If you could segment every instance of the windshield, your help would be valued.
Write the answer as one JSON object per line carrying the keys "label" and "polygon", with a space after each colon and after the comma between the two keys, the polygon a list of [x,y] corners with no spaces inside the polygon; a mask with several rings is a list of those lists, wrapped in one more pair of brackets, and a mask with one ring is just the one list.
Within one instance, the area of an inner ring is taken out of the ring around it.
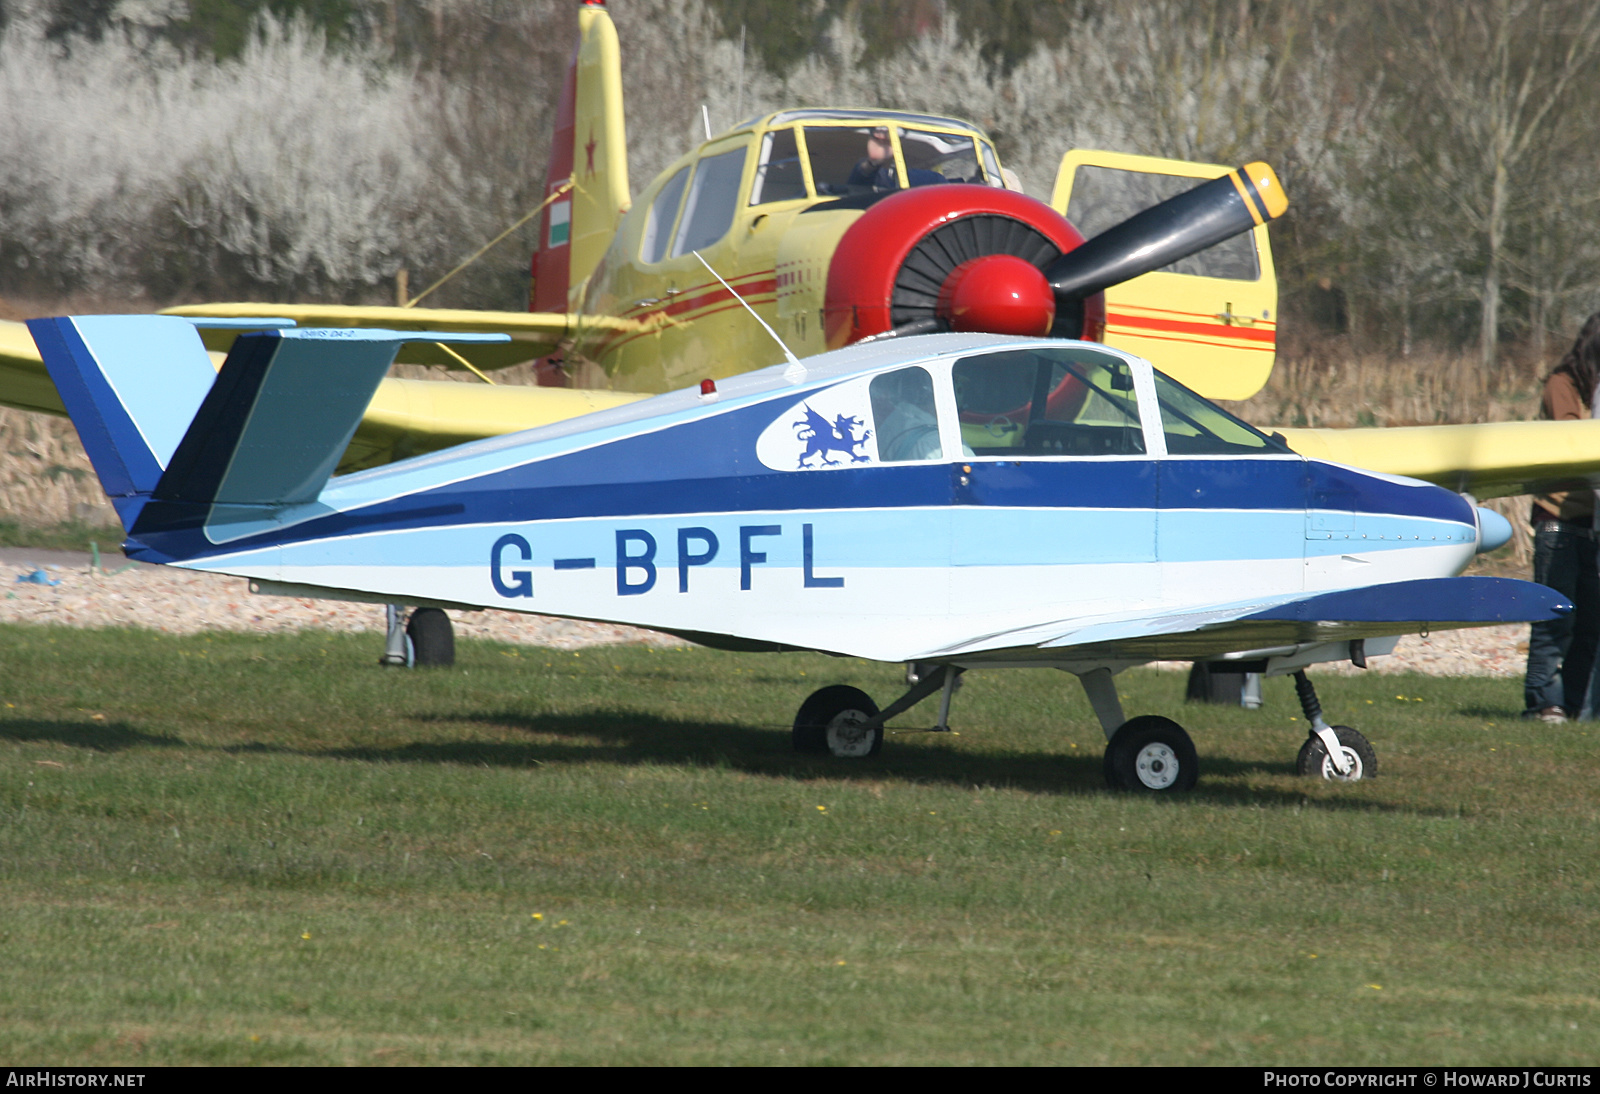
{"label": "windshield", "polygon": [[[946,133],[895,126],[869,124],[860,126],[806,126],[804,134],[813,180],[820,195],[854,195],[949,182],[968,182],[1001,185],[997,169],[990,179],[981,165],[978,144],[971,135]],[[907,178],[902,181],[894,150],[897,138]],[[983,145],[982,160],[993,160],[992,150]]]}
{"label": "windshield", "polygon": [[[1089,347],[1047,346],[1036,349],[1011,350],[960,359],[951,369],[963,444],[976,456],[1109,456],[1143,454],[1145,447],[1131,368],[1124,358]],[[1241,455],[1290,454],[1287,445],[1260,432],[1157,371],[1153,381],[1168,455]]]}
{"label": "windshield", "polygon": [[1172,455],[1239,455],[1291,452],[1285,443],[1267,436],[1159,372],[1155,372],[1154,377],[1168,453]]}
{"label": "windshield", "polygon": [[974,140],[971,136],[962,136],[901,128],[899,134],[903,157],[912,180],[911,185],[919,185],[917,172],[925,172],[939,176],[937,180],[929,179],[925,181],[984,183],[985,179],[980,167]]}

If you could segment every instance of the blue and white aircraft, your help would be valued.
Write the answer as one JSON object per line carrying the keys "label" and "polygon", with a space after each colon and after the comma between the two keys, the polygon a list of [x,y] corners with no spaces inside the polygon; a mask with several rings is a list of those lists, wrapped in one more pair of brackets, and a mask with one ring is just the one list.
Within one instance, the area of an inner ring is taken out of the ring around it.
{"label": "blue and white aircraft", "polygon": [[375,389],[404,341],[462,342],[500,337],[360,329],[251,329],[215,373],[192,321],[163,315],[37,319],[29,325],[139,560],[245,577],[257,592],[411,605],[419,660],[451,633],[441,608],[491,608],[638,625],[737,650],[815,650],[912,665],[910,690],[883,710],[856,688],[826,687],[806,698],[793,724],[796,749],[860,758],[879,752],[885,722],[938,692],[943,729],[958,676],[970,667],[1053,667],[1079,676],[1108,739],[1104,768],[1111,786],[1159,794],[1192,788],[1199,768],[1189,735],[1169,718],[1123,716],[1112,676],[1153,659],[1201,661],[1223,670],[1294,674],[1311,733],[1299,755],[1300,772],[1351,781],[1375,773],[1375,753],[1356,730],[1326,724],[1304,667],[1390,652],[1401,633],[1549,618],[1572,609],[1552,590],[1525,582],[1452,575],[1510,535],[1505,520],[1438,486],[1304,458],[1127,354],[1097,343],[973,334],[930,335],[860,345],[362,472],[332,474]]}

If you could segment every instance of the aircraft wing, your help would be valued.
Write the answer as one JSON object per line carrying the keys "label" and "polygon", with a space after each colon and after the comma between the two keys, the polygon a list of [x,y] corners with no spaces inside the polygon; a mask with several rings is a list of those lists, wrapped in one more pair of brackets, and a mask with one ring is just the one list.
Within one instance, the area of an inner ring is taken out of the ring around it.
{"label": "aircraft wing", "polygon": [[27,327],[23,323],[0,321],[0,404],[26,410],[65,415],[65,408],[46,370],[41,356]]}
{"label": "aircraft wing", "polygon": [[925,659],[960,658],[965,655],[1001,654],[1007,660],[1015,658],[1149,661],[1206,659],[1243,651],[1278,649],[1312,643],[1339,642],[1417,632],[1549,619],[1572,611],[1572,603],[1554,590],[1528,582],[1489,577],[1459,577],[1410,580],[1345,590],[1282,595],[1153,614],[1126,614],[1098,620],[1043,624],[987,635],[925,654]]}
{"label": "aircraft wing", "polygon": [[[638,394],[553,388],[388,378],[382,381],[337,470],[343,474],[470,441],[531,428],[644,398]],[[0,320],[0,405],[63,416],[66,411],[26,325]],[[313,307],[257,308],[242,315],[273,314],[291,319]],[[220,366],[223,354],[212,348],[212,364]],[[399,309],[348,309],[350,311],[393,312]],[[222,331],[229,343],[238,331]],[[502,313],[460,313],[469,315]],[[248,306],[218,305],[227,308]]]}
{"label": "aircraft wing", "polygon": [[1586,479],[1600,478],[1600,420],[1553,422],[1545,421],[1348,429],[1282,428],[1278,431],[1296,452],[1309,457],[1423,480],[1480,498],[1564,489]]}
{"label": "aircraft wing", "polygon": [[[451,333],[503,333],[511,335],[510,343],[457,346],[456,351],[481,370],[502,368],[554,353],[562,341],[577,333],[580,321],[585,329],[626,321],[553,313],[543,313],[313,304],[213,303],[167,308],[162,314],[210,318],[282,317],[295,320],[301,326],[328,327],[362,327],[409,331],[432,330]],[[400,355],[398,363],[461,367],[455,359],[432,343],[411,343]],[[227,350],[238,331],[210,331],[203,334],[208,350]]]}
{"label": "aircraft wing", "polygon": [[386,378],[381,382],[337,469],[340,474],[380,465],[465,442],[533,428],[648,397],[640,394],[577,389]]}

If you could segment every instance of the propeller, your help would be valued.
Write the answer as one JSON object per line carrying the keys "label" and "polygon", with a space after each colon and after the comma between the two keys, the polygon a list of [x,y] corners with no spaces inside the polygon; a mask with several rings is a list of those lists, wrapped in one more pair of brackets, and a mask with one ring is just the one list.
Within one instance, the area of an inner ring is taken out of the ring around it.
{"label": "propeller", "polygon": [[[1107,288],[1164,267],[1283,214],[1288,202],[1280,183],[1267,163],[1254,162],[1146,209],[1055,259],[1042,272],[1008,254],[992,254],[967,261],[952,271],[942,287],[937,312],[953,329],[1039,335],[1065,325],[1073,330],[1081,326],[1084,300]],[[899,335],[920,331],[898,330],[889,333]]]}
{"label": "propeller", "polygon": [[1059,213],[1040,202],[1012,192],[968,184],[917,187],[883,197],[844,231],[829,262],[823,316],[828,347],[947,330],[1019,335],[1100,338],[1104,323],[1103,289],[1166,266],[1283,214],[1289,203],[1271,167],[1257,161],[1146,209],[1087,241]]}
{"label": "propeller", "polygon": [[1044,272],[1059,307],[1168,265],[1282,215],[1288,200],[1273,170],[1264,162],[1253,162],[1149,208],[1098,235],[1057,259]]}

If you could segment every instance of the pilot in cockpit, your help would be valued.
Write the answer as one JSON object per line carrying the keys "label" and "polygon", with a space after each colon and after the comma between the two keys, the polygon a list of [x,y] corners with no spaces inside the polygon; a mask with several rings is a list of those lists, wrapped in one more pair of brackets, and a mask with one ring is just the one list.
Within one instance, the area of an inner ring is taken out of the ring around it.
{"label": "pilot in cockpit", "polygon": [[[847,181],[849,187],[868,187],[881,191],[899,189],[898,176],[888,126],[878,126],[871,130],[867,138],[866,157],[855,165]],[[907,168],[908,184],[913,187],[946,182],[944,176],[934,171],[916,168]]]}

